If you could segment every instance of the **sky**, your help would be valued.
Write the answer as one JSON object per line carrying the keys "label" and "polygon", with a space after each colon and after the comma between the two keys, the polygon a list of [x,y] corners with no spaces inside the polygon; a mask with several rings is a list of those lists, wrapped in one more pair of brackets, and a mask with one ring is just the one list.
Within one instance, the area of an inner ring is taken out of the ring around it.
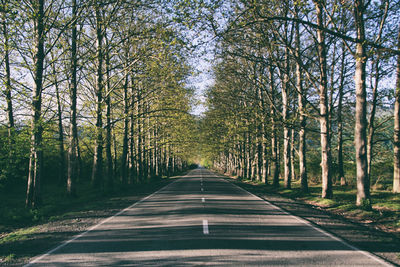
{"label": "sky", "polygon": [[199,74],[189,78],[190,86],[195,87],[195,100],[198,100],[200,103],[192,107],[192,114],[199,116],[203,114],[206,109],[204,104],[205,98],[204,94],[207,88],[213,84],[214,80],[211,74],[211,65],[208,61],[203,58],[198,59],[197,65],[194,66]]}

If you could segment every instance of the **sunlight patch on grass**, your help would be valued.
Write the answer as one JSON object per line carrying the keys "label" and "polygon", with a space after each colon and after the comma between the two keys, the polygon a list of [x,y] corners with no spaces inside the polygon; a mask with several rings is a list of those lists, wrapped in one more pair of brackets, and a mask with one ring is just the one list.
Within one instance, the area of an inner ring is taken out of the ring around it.
{"label": "sunlight patch on grass", "polygon": [[316,201],[319,205],[326,207],[332,207],[336,205],[337,205],[336,201],[331,199],[317,198]]}
{"label": "sunlight patch on grass", "polygon": [[13,242],[25,240],[32,234],[38,231],[38,227],[30,227],[32,228],[21,229],[10,233],[0,239],[0,245],[3,244],[11,242]]}

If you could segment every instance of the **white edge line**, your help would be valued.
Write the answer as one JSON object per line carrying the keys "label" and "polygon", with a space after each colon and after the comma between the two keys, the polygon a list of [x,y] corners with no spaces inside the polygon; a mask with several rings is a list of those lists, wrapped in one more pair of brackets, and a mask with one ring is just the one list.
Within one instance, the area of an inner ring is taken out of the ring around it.
{"label": "white edge line", "polygon": [[80,238],[105,223],[120,215],[128,210],[145,201],[156,194],[160,192],[179,180],[180,179],[178,179],[173,182],[168,184],[155,192],[145,197],[131,205],[118,212],[112,216],[105,219],[90,228],[84,232],[77,235],[71,239],[65,241],[56,247],[41,255],[31,261],[25,265],[22,266],[24,267],[29,267],[36,263],[42,259],[52,254],[56,251],[64,247],[70,243]]}
{"label": "white edge line", "polygon": [[316,226],[310,222],[300,217],[294,215],[273,204],[267,200],[255,195],[252,193],[231,182],[224,179],[221,180],[223,180],[228,183],[229,183],[243,191],[261,200],[275,208],[280,211],[288,215],[293,217],[299,221],[304,223],[316,230],[333,239],[343,244],[351,249],[360,253],[386,266],[390,266],[393,267],[396,266],[375,255],[374,254],[367,251],[362,250],[350,244],[344,240],[339,237],[332,234]]}

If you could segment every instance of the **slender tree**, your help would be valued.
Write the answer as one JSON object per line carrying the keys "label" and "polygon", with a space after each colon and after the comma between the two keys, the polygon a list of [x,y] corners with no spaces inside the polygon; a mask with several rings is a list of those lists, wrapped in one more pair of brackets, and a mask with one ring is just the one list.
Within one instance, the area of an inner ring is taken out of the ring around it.
{"label": "slender tree", "polygon": [[44,69],[45,52],[44,48],[45,40],[44,8],[45,4],[45,0],[38,0],[31,3],[33,14],[33,19],[34,29],[33,33],[34,37],[33,61],[34,69],[33,73],[34,85],[32,97],[32,109],[31,132],[31,147],[29,165],[29,170],[26,200],[26,207],[37,207],[41,202],[41,181],[43,160],[42,135],[43,131],[42,110],[43,73]]}
{"label": "slender tree", "polygon": [[356,204],[360,206],[370,207],[370,184],[368,174],[367,154],[366,147],[367,143],[366,132],[367,125],[366,114],[367,114],[366,107],[366,63],[367,59],[365,43],[365,35],[364,16],[365,8],[363,0],[354,0],[354,17],[358,41],[356,44],[356,64],[354,81],[355,80],[356,101],[355,120],[355,130],[354,134],[357,180],[357,197]]}
{"label": "slender tree", "polygon": [[317,24],[319,28],[317,30],[317,38],[318,42],[317,46],[318,50],[319,67],[320,75],[319,88],[320,110],[319,118],[320,122],[321,150],[322,185],[322,198],[332,198],[332,194],[331,161],[330,138],[328,105],[327,92],[327,76],[326,55],[325,34],[323,30],[324,26],[323,12],[323,8],[325,4],[325,0],[314,0],[317,18]]}
{"label": "slender tree", "polygon": [[[394,165],[393,186],[393,192],[400,193],[400,55],[397,56],[396,79],[395,97],[394,116]],[[400,51],[400,26],[399,24],[398,35],[398,40],[397,46]]]}
{"label": "slender tree", "polygon": [[77,0],[72,0],[72,13],[71,36],[70,59],[70,76],[71,78],[69,91],[70,99],[70,117],[69,140],[68,156],[67,179],[67,192],[69,196],[75,196],[76,194],[75,184],[77,179],[78,173],[78,138],[77,115],[77,68],[78,66],[77,49]]}

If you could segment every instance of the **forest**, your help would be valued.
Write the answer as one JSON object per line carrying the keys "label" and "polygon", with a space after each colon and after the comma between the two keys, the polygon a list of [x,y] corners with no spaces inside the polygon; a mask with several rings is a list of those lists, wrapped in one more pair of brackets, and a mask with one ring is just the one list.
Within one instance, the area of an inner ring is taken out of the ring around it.
{"label": "forest", "polygon": [[188,61],[189,49],[184,35],[179,32],[174,16],[167,13],[168,4],[157,1],[60,1],[56,0],[14,1],[5,0],[0,3],[1,19],[1,66],[0,185],[1,195],[0,218],[2,230],[32,221],[37,221],[58,209],[54,205],[90,195],[106,195],[178,173],[187,168],[191,161],[194,138],[195,120],[190,113],[194,92],[187,81],[192,71]]}
{"label": "forest", "polygon": [[[298,188],[304,194],[311,193],[310,187],[318,187],[320,199],[334,199],[336,190],[352,191],[352,203],[365,210],[374,209],[374,194],[383,194],[391,205],[384,208],[399,213],[400,200],[400,1],[378,0],[246,1],[164,0],[67,0],[0,0],[0,75],[1,81],[0,108],[0,232],[6,232],[20,225],[35,223],[59,211],[54,205],[64,203],[64,207],[76,200],[88,201],[88,196],[98,197],[123,192],[179,174],[198,164],[241,179],[262,183],[275,188]],[[207,58],[208,74],[214,82],[206,88],[196,88],[190,80],[200,74],[199,58]],[[193,111],[204,93],[203,113],[196,115]]]}

